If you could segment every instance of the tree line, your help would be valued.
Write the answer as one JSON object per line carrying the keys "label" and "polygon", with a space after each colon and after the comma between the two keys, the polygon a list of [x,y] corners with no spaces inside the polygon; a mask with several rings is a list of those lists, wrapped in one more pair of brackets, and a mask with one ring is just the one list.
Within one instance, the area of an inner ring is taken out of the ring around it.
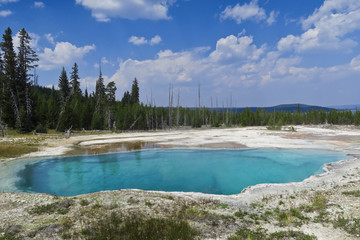
{"label": "tree line", "polygon": [[349,124],[360,125],[360,112],[329,110],[331,111],[315,110],[304,112],[299,111],[289,112],[267,112],[261,108],[253,112],[248,108],[241,112],[236,112],[231,108],[213,109],[200,106],[200,85],[198,90],[199,104],[196,108],[185,108],[180,106],[180,90],[177,94],[177,105],[174,107],[174,97],[173,86],[169,86],[169,102],[168,107],[158,107],[152,102],[146,104],[139,102],[139,83],[137,79],[133,80],[130,91],[125,91],[120,101],[116,99],[116,83],[112,81],[105,85],[103,76],[100,68],[95,90],[89,94],[86,89],[83,93],[80,86],[79,67],[75,62],[69,75],[63,66],[58,81],[58,89],[42,87],[35,84],[37,76],[31,72],[37,67],[38,58],[36,53],[30,46],[31,37],[24,28],[19,31],[19,45],[15,51],[11,29],[7,28],[2,37],[0,57],[0,129],[3,133],[6,128],[15,129],[20,132],[29,132],[35,130],[39,132],[47,132],[47,129],[55,129],[60,132],[70,129],[83,130],[110,130],[114,131],[127,130],[153,130],[186,127],[198,128],[203,126],[214,127],[227,126],[265,126],[276,127],[284,125],[315,124]]}

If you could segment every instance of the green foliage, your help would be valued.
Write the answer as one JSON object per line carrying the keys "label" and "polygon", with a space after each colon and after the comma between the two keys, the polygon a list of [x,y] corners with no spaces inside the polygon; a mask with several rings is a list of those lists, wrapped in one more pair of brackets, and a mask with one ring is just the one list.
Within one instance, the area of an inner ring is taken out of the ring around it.
{"label": "green foliage", "polygon": [[64,67],[63,67],[60,75],[59,80],[58,86],[60,90],[61,101],[62,105],[64,105],[68,99],[68,98],[70,95],[70,88],[68,79],[67,74]]}
{"label": "green foliage", "polygon": [[300,240],[313,240],[318,239],[314,236],[311,236],[298,231],[291,231],[293,230],[275,232],[270,234],[267,233],[267,230],[260,228],[253,230],[242,227],[235,234],[228,238],[230,240],[285,240],[289,239]]}
{"label": "green foliage", "polygon": [[236,214],[233,214],[237,217],[242,218],[246,216],[247,215],[249,214],[245,211],[242,211],[240,210],[234,213]]}
{"label": "green foliage", "polygon": [[334,228],[341,228],[345,230],[347,232],[354,235],[359,236],[360,232],[360,218],[345,218],[342,216],[338,216],[338,218],[334,220],[333,224]]}
{"label": "green foliage", "polygon": [[39,124],[35,129],[36,132],[39,133],[47,133],[47,128],[41,124]]}
{"label": "green foliage", "polygon": [[17,234],[13,234],[6,232],[1,236],[0,235],[0,240],[19,240],[23,238],[17,236]]}
{"label": "green foliage", "polygon": [[360,190],[354,190],[352,191],[346,191],[342,192],[342,194],[347,195],[351,195],[356,197],[360,197]]}
{"label": "green foliage", "polygon": [[257,229],[256,231],[243,227],[239,229],[235,234],[228,238],[230,240],[266,240],[267,238],[266,230],[261,228]]}
{"label": "green foliage", "polygon": [[89,223],[81,232],[85,239],[92,239],[96,240],[109,239],[146,239],[150,240],[165,239],[173,240],[188,239],[194,239],[198,233],[197,231],[190,227],[188,223],[184,220],[164,219],[155,218],[145,219],[134,217],[125,217],[112,213],[111,215],[95,222]]}
{"label": "green foliage", "polygon": [[135,78],[132,84],[131,92],[130,103],[133,104],[139,104],[139,88],[137,79]]}
{"label": "green foliage", "polygon": [[73,201],[69,200],[66,200],[62,201],[49,204],[35,206],[35,207],[29,210],[29,213],[32,214],[40,215],[45,214],[52,214],[56,212],[56,213],[64,215],[65,214],[69,211],[71,206],[73,205]]}

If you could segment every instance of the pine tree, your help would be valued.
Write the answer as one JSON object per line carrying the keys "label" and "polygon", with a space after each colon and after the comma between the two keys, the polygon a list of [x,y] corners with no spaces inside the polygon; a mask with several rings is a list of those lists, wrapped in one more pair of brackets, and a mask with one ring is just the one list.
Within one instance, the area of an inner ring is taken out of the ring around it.
{"label": "pine tree", "polygon": [[61,101],[62,105],[64,105],[68,99],[70,95],[70,90],[69,83],[68,79],[67,74],[64,67],[63,68],[61,74],[59,78],[59,82],[58,86],[60,90],[61,97]]}
{"label": "pine tree", "polygon": [[82,95],[82,92],[80,88],[79,75],[78,67],[77,63],[74,63],[74,65],[72,69],[70,80],[71,88],[71,95]]}
{"label": "pine tree", "polygon": [[19,40],[20,44],[18,48],[19,52],[17,58],[17,72],[18,76],[17,83],[17,94],[20,109],[25,111],[27,114],[20,119],[23,124],[21,131],[26,132],[30,131],[32,127],[31,119],[32,115],[32,102],[31,95],[32,83],[29,79],[34,75],[28,72],[38,66],[36,63],[39,60],[35,51],[31,48],[30,44],[31,38],[24,28],[19,31]]}
{"label": "pine tree", "polygon": [[4,81],[3,79],[4,86],[3,88],[4,92],[3,97],[4,95],[3,118],[4,120],[10,127],[21,126],[20,112],[16,89],[17,77],[17,70],[16,55],[14,49],[12,37],[12,30],[8,27],[3,35],[3,41],[1,44],[1,49],[4,55],[3,63],[4,73]]}
{"label": "pine tree", "polygon": [[96,103],[95,106],[95,110],[92,121],[92,129],[101,129],[102,131],[104,124],[104,111],[103,107],[104,103],[105,91],[104,81],[101,70],[100,69],[99,77],[96,83],[95,99]]}
{"label": "pine tree", "polygon": [[61,73],[61,74],[59,78],[59,84],[61,99],[61,109],[59,115],[59,117],[56,129],[60,131],[63,131],[71,127],[71,122],[72,124],[71,117],[71,108],[70,108],[68,103],[70,96],[70,90],[69,83],[66,72],[64,66]]}
{"label": "pine tree", "polygon": [[108,83],[106,89],[106,93],[107,111],[107,121],[108,129],[111,130],[114,124],[114,108],[116,99],[115,94],[117,89],[114,81],[112,81]]}
{"label": "pine tree", "polygon": [[137,79],[135,78],[132,84],[131,93],[131,98],[130,102],[132,105],[135,104],[139,104],[139,88]]}

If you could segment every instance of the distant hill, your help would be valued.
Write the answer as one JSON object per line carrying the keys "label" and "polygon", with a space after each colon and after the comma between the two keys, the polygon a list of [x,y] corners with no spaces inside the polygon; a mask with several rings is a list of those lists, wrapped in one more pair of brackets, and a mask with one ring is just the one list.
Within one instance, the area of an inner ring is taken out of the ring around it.
{"label": "distant hill", "polygon": [[[279,105],[268,107],[249,107],[250,111],[254,112],[258,109],[263,109],[268,112],[272,112],[276,111],[283,112],[292,112],[297,111],[299,107],[301,112],[307,112],[313,110],[322,110],[327,112],[331,110],[333,108],[328,107],[324,107],[312,105],[300,104],[281,104],[283,105]],[[241,108],[233,108],[229,109],[230,111],[235,112],[242,112],[247,108],[245,107]],[[216,110],[221,111],[224,109],[222,108],[213,108]]]}
{"label": "distant hill", "polygon": [[354,111],[356,110],[360,110],[360,105],[340,105],[336,106],[331,106],[328,108],[333,108],[339,110],[350,110]]}

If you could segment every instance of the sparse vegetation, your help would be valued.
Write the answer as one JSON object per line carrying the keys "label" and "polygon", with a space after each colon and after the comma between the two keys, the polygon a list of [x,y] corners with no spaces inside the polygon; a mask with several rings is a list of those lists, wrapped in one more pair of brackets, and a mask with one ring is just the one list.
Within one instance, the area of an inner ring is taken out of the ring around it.
{"label": "sparse vegetation", "polygon": [[355,197],[360,197],[360,190],[355,190],[351,191],[343,191],[342,194],[347,195],[351,195]]}
{"label": "sparse vegetation", "polygon": [[290,231],[280,231],[269,234],[266,229],[260,228],[258,228],[255,230],[248,229],[244,227],[238,230],[235,234],[228,238],[230,240],[283,240],[289,239],[302,240],[311,240],[318,239],[314,236],[311,236],[303,233],[303,232],[288,230]]}
{"label": "sparse vegetation", "polygon": [[73,203],[73,201],[71,200],[63,200],[65,201],[61,201],[49,204],[43,205],[39,205],[29,210],[30,215],[31,214],[35,214],[39,215],[44,214],[51,214],[55,213],[62,214],[62,215],[67,214],[69,210]]}
{"label": "sparse vegetation", "polygon": [[88,227],[81,230],[81,234],[87,239],[101,240],[104,239],[147,239],[151,240],[162,239],[184,239],[182,240],[191,239],[195,239],[199,232],[194,229],[184,220],[166,219],[153,218],[145,219],[134,217],[125,217],[114,213],[107,217],[93,222],[87,223]]}

